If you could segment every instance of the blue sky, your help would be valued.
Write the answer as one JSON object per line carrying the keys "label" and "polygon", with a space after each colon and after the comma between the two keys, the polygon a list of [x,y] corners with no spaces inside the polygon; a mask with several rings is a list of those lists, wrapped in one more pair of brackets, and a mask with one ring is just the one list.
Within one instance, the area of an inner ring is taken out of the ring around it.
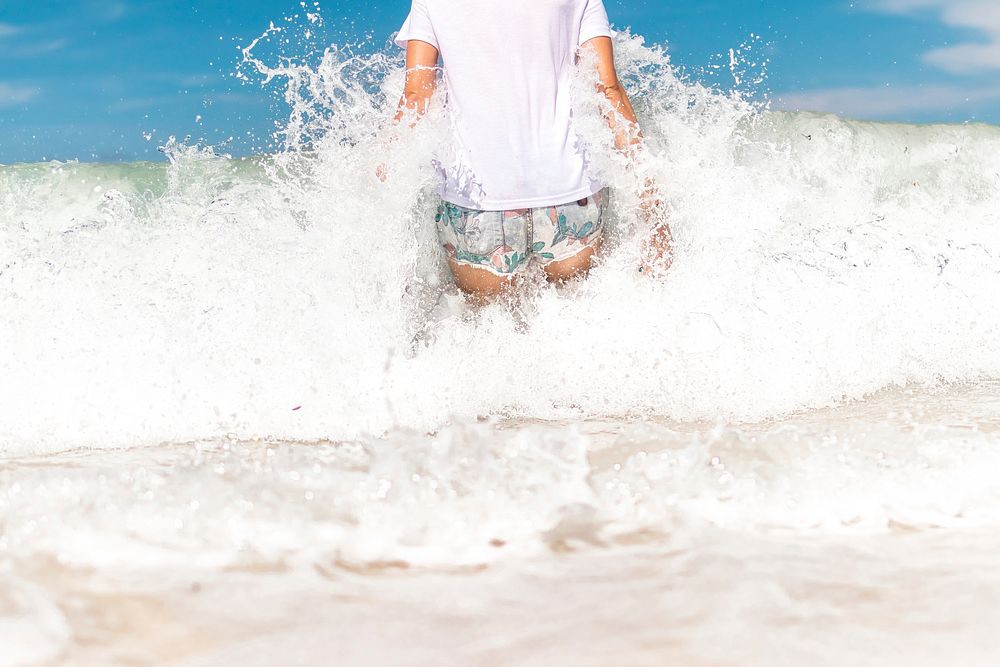
{"label": "blue sky", "polygon": [[[219,143],[231,138],[230,151],[239,154],[267,148],[269,135],[284,112],[274,92],[231,78],[239,58],[239,49],[266,29],[270,21],[305,13],[299,0],[0,0],[0,163],[49,159],[112,160],[157,159],[156,147],[172,134]],[[767,85],[774,107],[830,111],[854,117],[919,122],[1000,122],[1000,0],[605,0],[613,23],[668,46],[674,61],[693,75],[730,85],[723,75],[702,74],[753,33],[762,36],[756,52],[770,59]],[[321,0],[325,26],[313,39],[315,43],[355,41],[367,35],[380,46],[405,18],[409,0]]]}

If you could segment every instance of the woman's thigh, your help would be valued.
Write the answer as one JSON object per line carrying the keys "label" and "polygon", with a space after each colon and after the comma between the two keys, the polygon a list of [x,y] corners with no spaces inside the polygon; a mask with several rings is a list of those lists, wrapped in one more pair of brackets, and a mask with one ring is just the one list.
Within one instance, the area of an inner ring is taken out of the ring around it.
{"label": "woman's thigh", "polygon": [[564,259],[550,261],[542,266],[548,279],[553,282],[565,281],[580,275],[586,275],[591,269],[594,257],[600,248],[601,242],[599,238],[597,241],[576,250],[574,254]]}
{"label": "woman's thigh", "polygon": [[455,283],[465,294],[476,297],[488,298],[497,296],[505,292],[514,282],[514,274],[498,274],[492,271],[465,263],[461,263],[449,258],[449,266]]}

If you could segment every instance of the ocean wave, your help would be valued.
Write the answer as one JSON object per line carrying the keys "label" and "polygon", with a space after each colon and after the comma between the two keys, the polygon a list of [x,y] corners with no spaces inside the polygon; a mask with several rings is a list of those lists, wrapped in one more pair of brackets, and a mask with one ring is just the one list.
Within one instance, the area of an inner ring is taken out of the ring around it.
{"label": "ocean wave", "polygon": [[[1000,274],[1000,128],[983,125],[920,126],[859,122],[826,115],[773,112],[677,76],[663,52],[624,32],[615,44],[648,141],[639,167],[627,171],[613,152],[594,97],[578,94],[577,126],[615,192],[609,242],[589,281],[558,289],[531,277],[517,303],[470,309],[450,285],[433,231],[435,173],[430,162],[447,133],[439,112],[389,141],[388,122],[403,72],[398,56],[344,56],[331,51],[319,67],[254,65],[268,77],[288,80],[286,96],[295,110],[283,136],[286,151],[237,160],[203,147],[169,143],[164,164],[37,164],[0,167],[0,451],[9,454],[193,440],[218,436],[345,439],[400,428],[432,430],[452,420],[490,414],[545,419],[651,416],[663,419],[754,421],[863,396],[888,386],[1000,377],[1000,311],[994,306]],[[652,176],[668,192],[678,260],[668,276],[658,282],[636,272],[638,248],[644,230],[635,217],[640,183]],[[373,175],[382,162],[391,168],[386,184]]]}

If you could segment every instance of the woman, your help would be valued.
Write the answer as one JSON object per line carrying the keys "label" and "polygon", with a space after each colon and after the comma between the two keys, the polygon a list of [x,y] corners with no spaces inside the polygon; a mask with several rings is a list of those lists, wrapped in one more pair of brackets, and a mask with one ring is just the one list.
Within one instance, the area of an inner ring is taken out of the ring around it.
{"label": "woman", "polygon": [[[615,111],[608,117],[619,151],[631,150],[640,140],[636,116],[615,71],[610,25],[602,0],[413,0],[410,13],[395,41],[406,49],[406,82],[397,122],[407,109],[423,114],[435,90],[439,56],[443,63],[443,81],[455,148],[451,165],[446,163],[441,205],[437,216],[438,232],[457,286],[469,295],[485,299],[500,294],[531,261],[538,261],[552,282],[588,273],[603,236],[608,189],[589,172],[585,153],[571,123],[570,77],[581,50],[590,48],[595,53],[600,85]],[[669,263],[669,229],[662,223],[655,228],[650,261],[664,269]],[[647,214],[659,208],[651,183],[643,197]]]}

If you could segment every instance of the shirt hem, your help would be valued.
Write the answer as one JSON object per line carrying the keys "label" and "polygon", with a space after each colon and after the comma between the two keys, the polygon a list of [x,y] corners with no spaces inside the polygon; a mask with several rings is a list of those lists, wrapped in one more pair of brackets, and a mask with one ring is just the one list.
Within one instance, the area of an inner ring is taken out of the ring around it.
{"label": "shirt hem", "polygon": [[440,50],[440,49],[434,36],[420,33],[412,33],[404,34],[401,32],[393,39],[396,45],[402,48],[407,48],[407,42],[412,40],[425,42]]}
{"label": "shirt hem", "polygon": [[558,206],[575,202],[581,199],[590,197],[606,187],[589,185],[563,194],[510,200],[484,200],[480,202],[475,202],[447,193],[442,194],[442,200],[466,208],[481,211],[508,211],[518,209]]}
{"label": "shirt hem", "polygon": [[582,33],[578,39],[578,45],[581,46],[589,40],[599,37],[608,37],[614,39],[616,33],[611,30],[601,30],[599,31],[593,31],[589,33]]}

